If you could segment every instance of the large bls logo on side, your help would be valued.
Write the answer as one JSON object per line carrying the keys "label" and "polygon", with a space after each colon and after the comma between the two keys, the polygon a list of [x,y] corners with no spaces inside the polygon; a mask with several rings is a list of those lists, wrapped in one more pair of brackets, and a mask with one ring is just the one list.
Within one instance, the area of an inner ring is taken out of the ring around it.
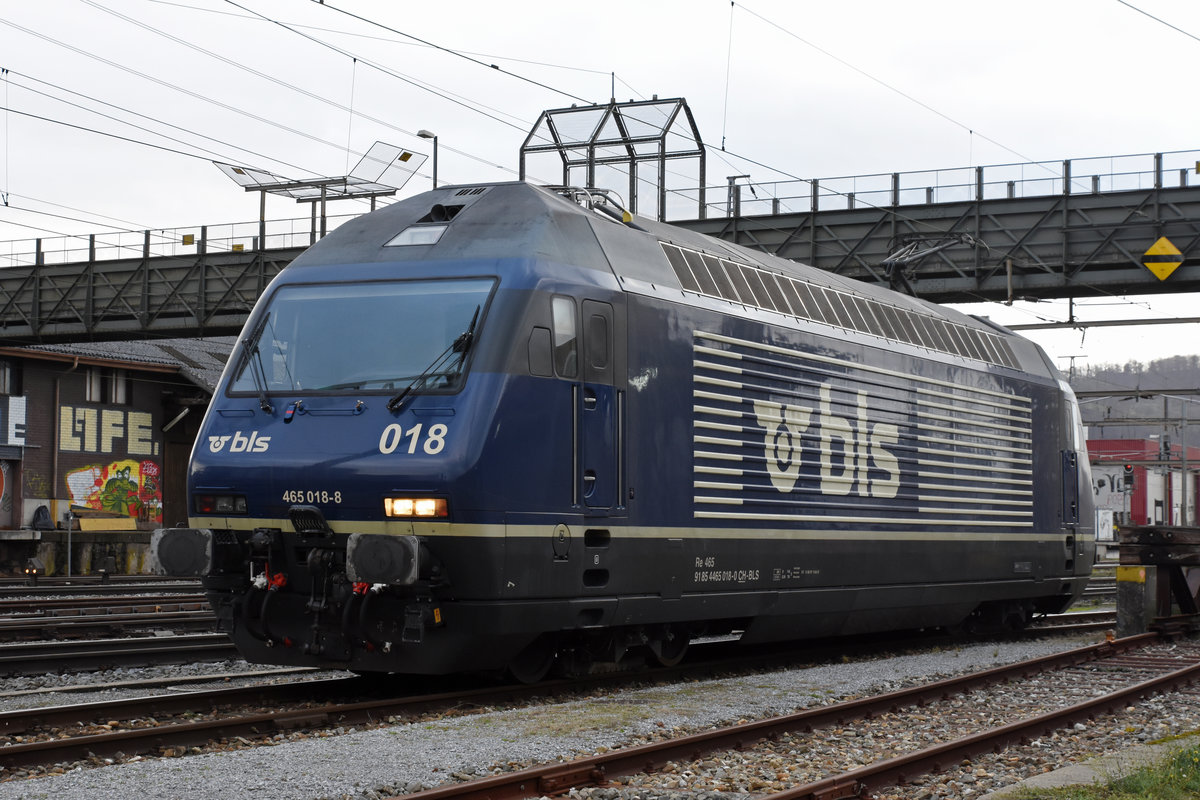
{"label": "large bls logo on side", "polygon": [[793,491],[800,477],[806,454],[817,457],[819,490],[822,494],[839,496],[854,495],[878,498],[893,498],[898,494],[900,473],[898,458],[889,448],[897,443],[899,431],[895,423],[872,423],[868,418],[867,394],[862,390],[855,392],[855,415],[853,419],[834,414],[830,386],[821,385],[817,410],[760,400],[753,403],[758,424],[766,429],[765,442],[766,467],[773,486],[780,492],[789,493]]}

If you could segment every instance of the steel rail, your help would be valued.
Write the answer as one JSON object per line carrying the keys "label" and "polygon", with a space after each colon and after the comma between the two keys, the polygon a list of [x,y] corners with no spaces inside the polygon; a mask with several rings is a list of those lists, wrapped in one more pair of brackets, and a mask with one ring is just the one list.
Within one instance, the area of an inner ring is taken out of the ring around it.
{"label": "steel rail", "polygon": [[940,772],[942,767],[985,752],[998,752],[1009,744],[1024,742],[1069,724],[1109,712],[1131,701],[1193,683],[1200,679],[1200,661],[1114,692],[1025,720],[1005,725],[912,753],[896,757],[819,781],[770,795],[773,800],[847,800],[866,797],[872,792],[903,783],[919,775]]}
{"label": "steel rail", "polygon": [[226,634],[209,633],[162,637],[150,636],[121,639],[80,641],[8,643],[0,651],[0,675],[26,674],[53,671],[65,668],[96,668],[119,665],[123,666],[212,661],[238,657],[232,642]]}
{"label": "steel rail", "polygon": [[[1160,640],[1158,634],[1143,634],[1062,652],[885,694],[806,710],[789,715],[736,725],[651,744],[626,748],[561,764],[541,765],[518,771],[467,782],[442,786],[405,796],[417,800],[511,800],[532,796],[562,794],[576,787],[599,784],[614,776],[654,771],[671,761],[699,759],[704,754],[720,750],[743,749],[761,740],[795,731],[810,732],[815,729],[939,700],[973,688],[1049,670],[1071,666],[1139,648]],[[835,795],[827,795],[820,800],[829,800]]]}
{"label": "steel rail", "polygon": [[49,637],[62,638],[66,636],[85,636],[148,628],[155,629],[215,631],[216,618],[212,611],[206,607],[200,609],[164,611],[154,611],[126,614],[112,614],[59,617],[47,619],[35,618],[0,620],[0,642],[9,642],[20,639],[44,639]]}
{"label": "steel rail", "polygon": [[[152,586],[164,584],[189,583],[194,587],[199,587],[199,581],[188,581],[179,577],[160,575],[144,575],[112,574],[104,575],[93,575],[57,576],[39,577],[36,586],[44,588],[60,588],[64,586]],[[29,579],[23,577],[0,577],[0,587],[29,587]]]}
{"label": "steel rail", "polygon": [[[362,677],[342,677],[290,682],[282,684],[262,684],[137,697],[72,705],[62,705],[0,712],[0,734],[11,735],[57,726],[77,726],[99,721],[127,721],[145,714],[160,715],[189,712],[200,713],[238,704],[272,704],[343,693],[352,693],[356,684],[361,687]],[[0,747],[0,764],[4,760],[7,748]],[[222,680],[218,674],[210,680]]]}
{"label": "steel rail", "polygon": [[104,613],[95,609],[108,609],[151,610],[156,606],[191,604],[208,604],[205,595],[198,593],[182,594],[75,597],[29,598],[0,600],[0,618],[21,615],[38,615],[42,617],[50,617]]}
{"label": "steel rail", "polygon": [[[269,680],[290,676],[316,673],[322,670],[308,667],[270,668],[202,673],[156,677],[141,677],[134,680],[119,680],[95,683],[91,682],[0,691],[0,698],[17,698],[33,696],[68,695],[79,693],[90,693],[170,687],[172,691],[178,691],[179,686],[237,680]],[[80,708],[76,705],[65,708]]]}
{"label": "steel rail", "polygon": [[23,581],[19,582],[7,581],[0,584],[0,597],[21,598],[33,595],[76,596],[127,594],[132,591],[142,591],[160,593],[176,592],[193,594],[203,591],[203,587],[197,582],[175,583],[140,581],[134,583],[120,582],[102,583],[98,581],[81,582],[77,579],[70,582],[48,582],[44,579],[33,585]]}

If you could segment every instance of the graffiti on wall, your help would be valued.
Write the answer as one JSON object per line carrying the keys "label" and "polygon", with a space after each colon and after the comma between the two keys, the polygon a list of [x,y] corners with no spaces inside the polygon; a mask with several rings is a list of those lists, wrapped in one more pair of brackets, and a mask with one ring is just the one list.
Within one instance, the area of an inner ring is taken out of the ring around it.
{"label": "graffiti on wall", "polygon": [[24,446],[26,442],[26,396],[0,396],[0,444],[7,445]]}
{"label": "graffiti on wall", "polygon": [[158,456],[160,444],[154,440],[153,418],[151,413],[118,409],[64,406],[59,408],[59,451],[75,453],[99,453],[108,454],[124,452],[132,456]]}
{"label": "graffiti on wall", "polygon": [[162,523],[162,509],[161,467],[156,461],[124,459],[104,465],[91,465],[68,472],[66,478],[72,505]]}

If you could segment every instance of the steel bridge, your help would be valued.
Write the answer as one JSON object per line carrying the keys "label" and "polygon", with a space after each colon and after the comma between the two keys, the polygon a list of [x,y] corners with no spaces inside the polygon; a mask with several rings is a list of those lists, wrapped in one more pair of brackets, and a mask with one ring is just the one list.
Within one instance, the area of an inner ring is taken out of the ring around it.
{"label": "steel bridge", "polygon": [[[741,176],[718,188],[673,191],[658,213],[676,224],[861,280],[888,283],[939,303],[1200,291],[1200,179],[1193,178],[1200,165],[1200,151],[1179,152],[773,183],[751,183]],[[236,334],[269,280],[318,237],[315,221],[300,219],[0,242],[0,341],[12,344],[127,338]],[[333,228],[349,217],[321,219],[322,230]],[[691,219],[671,218],[683,207]]]}
{"label": "steel bridge", "polygon": [[891,174],[769,184],[730,183],[725,204],[703,219],[678,223],[695,230],[856,279],[887,283],[932,301],[944,303],[1190,292],[1200,291],[1200,177],[1200,151],[1179,152]]}

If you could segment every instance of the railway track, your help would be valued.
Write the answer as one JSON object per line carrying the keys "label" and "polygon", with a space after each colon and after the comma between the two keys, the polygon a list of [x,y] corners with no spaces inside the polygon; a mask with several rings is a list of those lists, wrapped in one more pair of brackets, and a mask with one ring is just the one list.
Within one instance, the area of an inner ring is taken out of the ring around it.
{"label": "railway track", "polygon": [[[863,737],[845,730],[867,721],[884,726],[911,726],[911,717],[945,714],[954,721],[952,728],[968,734],[861,765],[862,753],[855,744],[837,759],[825,751],[820,759],[797,759],[808,769],[834,763],[833,774],[803,773],[791,776],[792,787],[770,795],[776,800],[828,800],[832,798],[862,798],[972,758],[1126,706],[1152,694],[1176,690],[1200,679],[1200,645],[1168,644],[1152,633],[971,674],[882,695],[819,707],[780,717],[745,723],[560,763],[546,764],[487,778],[447,785],[410,796],[424,800],[500,800],[559,794],[599,785],[618,784],[650,792],[660,789],[747,791],[745,786],[680,786],[679,776],[705,773],[699,762],[723,751],[737,761],[773,758],[781,748],[803,753],[809,748],[804,740],[813,736],[861,741]],[[1009,681],[1021,681],[1022,692],[1008,693],[1010,708],[997,708],[991,688]],[[1040,699],[1034,708],[1054,697],[1059,701],[1054,709],[1030,714],[1030,704],[1011,703],[1012,696],[1026,699],[1035,691]],[[869,741],[884,742],[879,729]],[[967,709],[978,709],[978,724]]]}
{"label": "railway track", "polygon": [[6,644],[0,651],[0,676],[46,672],[93,670],[154,664],[183,664],[237,658],[237,653],[227,635],[216,633],[152,636],[98,640],[21,642]]}
{"label": "railway track", "polygon": [[[87,601],[95,605],[78,605],[80,600],[0,601],[0,613],[20,607],[23,615],[0,617],[0,642],[8,642],[0,654],[0,676],[46,672],[67,672],[118,667],[204,662],[238,657],[226,634],[213,633],[214,618],[201,596],[180,595],[176,601],[169,597],[151,598],[152,602],[111,602],[100,597]],[[1013,636],[1063,635],[1107,630],[1115,624],[1114,612],[1079,612],[1041,618],[1029,629]],[[816,656],[825,651],[852,652],[864,650],[864,644],[834,642],[815,646],[806,642],[799,651],[793,646],[762,649],[762,664],[790,662],[801,652]],[[46,613],[67,615],[42,618],[31,613],[38,603],[47,603]],[[735,646],[720,656],[735,664],[740,659]],[[142,635],[115,638],[115,634],[137,632]],[[865,650],[877,649],[879,642],[866,643]],[[181,635],[147,635],[147,631],[172,633]]]}
{"label": "railway track", "polygon": [[63,597],[74,596],[115,595],[146,592],[159,594],[172,593],[200,593],[204,589],[198,581],[189,581],[160,576],[125,576],[113,577],[106,581],[94,576],[68,578],[40,578],[35,585],[23,579],[9,578],[0,578],[0,598],[26,598],[32,595]]}
{"label": "railway track", "polygon": [[1115,610],[1099,610],[1097,611],[1084,611],[1050,615],[1036,619],[1023,635],[1035,635],[1052,632],[1057,634],[1099,632],[1104,632],[1116,626],[1117,616]]}
{"label": "railway track", "polygon": [[165,630],[175,632],[213,632],[217,623],[203,594],[179,594],[147,596],[112,596],[53,598],[28,598],[0,600],[0,642],[94,638],[140,632]]}
{"label": "railway track", "polygon": [[379,695],[388,688],[386,683],[363,677],[319,679],[152,696],[111,701],[0,712],[0,767],[10,770],[53,764],[67,760],[170,751],[229,738],[262,739],[284,731],[395,721],[426,712],[520,701],[578,691],[581,686],[592,687],[629,680],[629,676],[614,676],[584,681],[561,681],[535,686],[498,686],[455,679],[425,682],[446,689],[405,695]]}
{"label": "railway track", "polygon": [[169,593],[171,594],[137,595],[53,597],[28,597],[0,600],[0,619],[38,616],[43,617],[57,617],[109,613],[113,609],[128,607],[143,609],[147,607],[172,604],[206,603],[203,593]]}
{"label": "railway track", "polygon": [[[460,678],[421,680],[422,692],[396,697],[395,680],[362,678],[314,680],[275,685],[228,688],[123,699],[110,702],[0,712],[0,735],[20,736],[20,740],[0,739],[0,767],[7,769],[30,768],[74,758],[101,757],[120,752],[128,756],[194,746],[217,739],[262,738],[286,730],[345,726],[412,716],[421,712],[518,702],[646,682],[661,684],[690,679],[709,679],[714,675],[795,663],[798,657],[821,657],[823,649],[795,650],[754,649],[750,655],[736,645],[716,643],[697,647],[697,660],[673,668],[631,673],[619,673],[545,682],[535,686],[497,686],[494,682]],[[185,645],[196,639],[199,650],[229,643],[196,637],[166,637],[149,642],[155,646]],[[74,650],[51,644],[43,657],[50,663],[60,656],[90,658],[85,649]],[[126,651],[109,651],[109,645],[133,645],[146,639],[122,639],[102,644],[103,658],[126,657]],[[31,650],[12,657],[27,663],[34,657]],[[179,658],[184,650],[167,649],[166,657]],[[838,643],[840,653],[853,652]],[[879,648],[865,648],[868,657]],[[137,659],[137,649],[127,655]]]}
{"label": "railway track", "polygon": [[215,618],[206,603],[194,604],[177,604],[140,611],[135,608],[127,613],[111,612],[104,615],[90,615],[51,619],[32,624],[26,620],[0,620],[0,642],[43,640],[50,637],[56,641],[126,634],[131,631],[164,630],[175,632],[188,631],[212,632],[215,627]]}
{"label": "railway track", "polygon": [[707,661],[647,673],[621,674],[551,682],[535,686],[505,686],[455,679],[424,681],[422,693],[396,697],[394,681],[350,678],[299,681],[273,685],[197,691],[0,713],[0,768],[28,769],[69,760],[152,753],[179,754],[179,749],[239,738],[246,746],[284,731],[320,729],[407,719],[423,712],[493,706],[648,682],[659,684],[707,678],[761,663],[761,657],[729,656],[730,648],[717,645]]}

